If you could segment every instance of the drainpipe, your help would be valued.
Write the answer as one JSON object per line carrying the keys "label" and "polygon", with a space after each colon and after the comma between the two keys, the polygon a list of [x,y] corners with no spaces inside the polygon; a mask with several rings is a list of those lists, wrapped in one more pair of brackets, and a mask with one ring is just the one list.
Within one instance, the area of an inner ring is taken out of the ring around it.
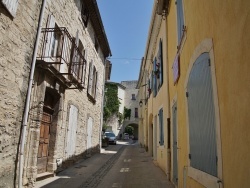
{"label": "drainpipe", "polygon": [[41,32],[41,27],[43,19],[44,12],[46,3],[46,0],[43,0],[42,2],[42,6],[40,12],[39,21],[37,30],[37,34],[34,48],[32,60],[30,76],[28,85],[28,89],[27,93],[25,106],[23,118],[22,127],[21,139],[20,146],[20,151],[19,166],[19,170],[18,187],[21,188],[23,183],[22,180],[23,180],[22,175],[23,177],[23,164],[24,154],[24,150],[26,131],[28,119],[30,103],[32,86],[33,84],[35,67],[36,63],[37,52],[38,48],[39,40]]}

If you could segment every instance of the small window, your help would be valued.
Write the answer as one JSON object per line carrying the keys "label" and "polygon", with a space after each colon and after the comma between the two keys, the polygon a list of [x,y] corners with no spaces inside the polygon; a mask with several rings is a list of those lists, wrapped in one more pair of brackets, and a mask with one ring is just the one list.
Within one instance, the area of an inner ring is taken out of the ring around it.
{"label": "small window", "polygon": [[85,3],[82,3],[81,16],[83,22],[85,27],[87,27],[89,18],[89,12],[88,8],[83,4]]}
{"label": "small window", "polygon": [[138,108],[135,108],[135,118],[138,118]]}
{"label": "small window", "polygon": [[88,96],[92,96],[91,97],[94,101],[96,97],[97,82],[98,78],[98,73],[95,66],[94,67],[93,62],[91,62],[89,67],[89,71],[88,86]]}
{"label": "small window", "polygon": [[132,96],[131,100],[136,100],[135,94],[132,94]]}

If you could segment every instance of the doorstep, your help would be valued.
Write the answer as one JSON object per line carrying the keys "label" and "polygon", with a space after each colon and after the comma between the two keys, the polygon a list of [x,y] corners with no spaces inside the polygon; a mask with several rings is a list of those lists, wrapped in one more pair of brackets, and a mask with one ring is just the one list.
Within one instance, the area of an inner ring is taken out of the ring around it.
{"label": "doorstep", "polygon": [[54,177],[54,173],[49,172],[45,172],[43,173],[37,174],[36,181],[39,181],[50,177]]}

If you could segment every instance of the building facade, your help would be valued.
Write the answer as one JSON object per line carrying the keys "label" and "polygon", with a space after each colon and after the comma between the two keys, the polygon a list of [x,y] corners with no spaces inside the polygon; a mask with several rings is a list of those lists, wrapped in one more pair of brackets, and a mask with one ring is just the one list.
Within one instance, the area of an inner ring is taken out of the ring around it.
{"label": "building facade", "polygon": [[118,138],[122,138],[126,126],[132,126],[134,129],[134,135],[135,139],[138,139],[138,123],[139,119],[138,112],[139,103],[137,99],[138,89],[136,89],[137,83],[137,81],[122,81],[121,83],[111,82],[107,82],[107,84],[113,84],[117,85],[117,90],[118,88],[117,94],[119,102],[119,113],[124,116],[125,110],[124,111],[125,108],[129,110],[130,110],[130,118],[125,118],[119,121],[119,116],[116,115],[118,114],[113,114],[105,123],[108,127],[106,131],[110,131],[115,133],[115,134]]}
{"label": "building facade", "polygon": [[[1,139],[5,140],[6,146],[3,153],[9,153],[7,157],[1,156],[6,163],[1,168],[1,183],[6,187],[14,187],[17,181],[20,186],[34,186],[36,180],[47,174],[53,174],[71,165],[76,161],[94,152],[100,152],[104,87],[105,75],[105,60],[111,53],[96,2],[88,0],[82,1],[75,1],[40,1],[33,3],[18,1],[16,17],[6,17],[1,14],[10,26],[6,27],[9,37],[3,43],[7,51],[12,46],[18,48],[19,65],[15,66],[18,60],[12,59],[17,51],[12,50],[8,53],[1,54],[5,59],[1,62],[5,63],[2,70],[9,70],[15,78],[13,83],[1,87],[2,92],[6,93],[6,100],[14,102],[10,104],[19,109],[11,112],[12,116],[17,117],[9,122],[2,120],[4,126],[1,130],[7,130],[5,135],[1,133]],[[3,1],[3,12],[7,14],[7,7],[13,4]],[[32,78],[30,67],[34,66],[33,78],[30,84],[28,77]],[[28,106],[25,110],[25,100],[27,89],[28,93],[26,101],[30,101]],[[19,123],[25,120],[25,111],[27,111],[27,125]],[[12,146],[8,143],[7,139],[13,140]],[[35,64],[31,64],[32,57],[35,58]],[[40,36],[36,41],[37,46],[34,46],[36,36]],[[17,94],[16,102],[11,99]],[[5,109],[3,113],[7,115],[9,110]],[[14,37],[15,33],[20,33],[19,37]],[[38,29],[37,25],[41,26],[41,33]],[[27,45],[19,45],[26,41]],[[2,109],[7,106],[3,102]],[[29,96],[29,87],[31,83],[31,88]],[[9,177],[5,170],[9,170]],[[8,129],[14,126],[15,130]],[[7,93],[13,90],[13,94]],[[6,61],[11,64],[6,65]],[[23,25],[27,22],[27,26]]]}
{"label": "building facade", "polygon": [[[144,59],[142,63],[138,85],[140,99],[146,98],[141,115],[142,119],[139,124],[140,136],[140,141],[146,145],[156,161],[176,187],[195,187],[199,188],[208,187],[218,188],[223,187],[229,188],[238,187],[248,187],[249,183],[250,169],[248,146],[249,138],[246,133],[250,131],[247,126],[249,119],[247,115],[250,89],[245,84],[249,80],[248,71],[250,67],[247,61],[249,54],[246,47],[250,45],[249,24],[250,5],[248,1],[242,0],[237,2],[229,1],[225,5],[220,2],[199,1],[194,2],[183,0],[167,1],[155,1]],[[147,84],[147,90],[141,86]]]}

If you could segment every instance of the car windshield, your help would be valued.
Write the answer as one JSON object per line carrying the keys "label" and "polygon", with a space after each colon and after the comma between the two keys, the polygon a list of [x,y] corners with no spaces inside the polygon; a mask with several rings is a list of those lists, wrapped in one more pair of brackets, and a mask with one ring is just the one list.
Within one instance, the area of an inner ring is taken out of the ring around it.
{"label": "car windshield", "polygon": [[113,133],[105,133],[105,136],[110,137],[115,137],[115,134]]}

